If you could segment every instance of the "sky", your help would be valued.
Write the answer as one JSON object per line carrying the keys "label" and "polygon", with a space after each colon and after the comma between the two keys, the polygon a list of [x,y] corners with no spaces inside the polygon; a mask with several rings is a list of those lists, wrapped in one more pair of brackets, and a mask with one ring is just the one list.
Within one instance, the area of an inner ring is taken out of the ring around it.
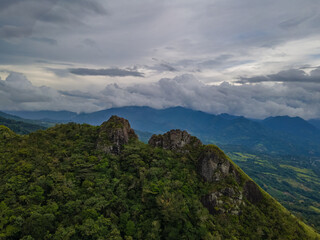
{"label": "sky", "polygon": [[308,119],[320,117],[320,5],[318,0],[266,0],[262,1],[250,0],[119,0],[115,1],[93,0],[0,0],[0,110],[66,110],[78,112],[90,112],[114,107],[129,106],[148,106],[160,109],[175,106],[181,106],[215,114],[226,113],[254,118],[282,115],[299,116]]}

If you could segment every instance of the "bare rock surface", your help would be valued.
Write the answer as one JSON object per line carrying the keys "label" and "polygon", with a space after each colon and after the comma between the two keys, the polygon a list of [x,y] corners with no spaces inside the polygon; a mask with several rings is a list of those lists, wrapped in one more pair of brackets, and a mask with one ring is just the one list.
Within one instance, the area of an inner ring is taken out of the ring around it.
{"label": "bare rock surface", "polygon": [[222,151],[216,147],[212,145],[208,145],[204,150],[200,156],[198,160],[198,171],[205,181],[210,182],[214,182],[219,181],[227,176],[231,174],[235,177],[237,176],[236,170],[234,167],[226,157]]}
{"label": "bare rock surface", "polygon": [[108,121],[103,123],[100,127],[98,139],[97,144],[97,148],[105,153],[120,154],[123,145],[128,144],[130,140],[137,140],[138,138],[134,131],[129,124],[128,120],[114,115],[110,117]]}
{"label": "bare rock surface", "polygon": [[183,151],[185,146],[195,147],[200,146],[202,145],[201,141],[197,138],[193,136],[191,136],[187,131],[183,131],[176,129],[178,130],[172,130],[162,135],[153,135],[150,139],[148,143],[150,145],[154,147],[158,147],[169,150],[182,151]]}
{"label": "bare rock surface", "polygon": [[216,145],[207,145],[203,146],[200,140],[192,136],[185,131],[177,130],[172,130],[162,135],[153,135],[149,141],[149,145],[166,149],[178,152],[187,153],[190,149],[189,147],[200,147],[197,159],[197,172],[205,182],[209,182],[212,186],[212,190],[201,198],[202,204],[208,209],[211,214],[224,214],[226,213],[234,215],[241,214],[241,208],[249,202],[256,205],[263,197],[262,193],[257,185],[241,172]]}

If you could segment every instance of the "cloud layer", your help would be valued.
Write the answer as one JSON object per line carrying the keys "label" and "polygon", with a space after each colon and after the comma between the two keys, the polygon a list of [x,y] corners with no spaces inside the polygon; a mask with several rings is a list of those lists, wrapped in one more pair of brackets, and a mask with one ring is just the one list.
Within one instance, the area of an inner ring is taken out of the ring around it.
{"label": "cloud layer", "polygon": [[94,92],[70,91],[58,91],[48,87],[37,87],[32,85],[23,75],[16,73],[11,73],[5,81],[0,81],[0,109],[5,110],[41,110],[45,109],[54,110],[89,111],[95,111],[113,107],[130,106],[148,106],[156,108],[163,108],[175,106],[181,106],[216,114],[225,113],[255,118],[264,118],[270,116],[281,115],[300,116],[308,119],[315,118],[320,116],[320,110],[319,106],[320,98],[320,84],[310,83],[307,88],[303,84],[295,83],[276,83],[272,85],[263,83],[253,84],[236,85],[225,82],[219,85],[207,85],[197,79],[192,75],[181,75],[174,78],[164,78],[154,83],[146,84],[134,84],[123,86],[116,84],[109,84],[102,91]]}
{"label": "cloud layer", "polygon": [[244,77],[240,77],[240,80],[237,81],[237,83],[249,83],[270,82],[294,82],[302,84],[309,83],[319,83],[320,85],[320,67],[318,67],[314,69],[308,74],[304,71],[300,69],[293,69],[282,71],[276,74],[273,74],[265,76],[257,76],[248,78]]}
{"label": "cloud layer", "polygon": [[101,76],[120,77],[130,76],[137,77],[143,77],[144,75],[143,73],[133,70],[121,69],[117,68],[99,69],[78,68],[72,68],[68,70],[70,71],[69,72],[76,75],[87,76]]}
{"label": "cloud layer", "polygon": [[86,109],[90,111],[98,110],[99,109],[96,104],[92,99],[84,98],[83,96],[79,97],[70,95],[65,95],[54,89],[49,87],[43,86],[38,87],[33,85],[25,76],[19,73],[10,73],[8,77],[4,80],[0,80],[0,110],[42,110],[46,109],[51,110],[59,110],[63,109],[75,111],[82,111]]}
{"label": "cloud layer", "polygon": [[320,4],[314,0],[267,0],[263,1],[243,0],[202,0],[196,1],[188,0],[164,1],[146,0],[135,1],[125,0],[112,1],[96,0],[70,0],[66,1],[52,0],[2,0],[0,4],[0,75],[4,76],[1,71],[21,72],[31,81],[20,75],[12,74],[4,81],[0,81],[0,109],[66,109],[80,111],[92,111],[109,107],[131,105],[150,105],[158,108],[179,105],[216,113],[225,112],[255,117],[284,114],[306,117],[320,117],[319,111],[317,106],[320,74]]}

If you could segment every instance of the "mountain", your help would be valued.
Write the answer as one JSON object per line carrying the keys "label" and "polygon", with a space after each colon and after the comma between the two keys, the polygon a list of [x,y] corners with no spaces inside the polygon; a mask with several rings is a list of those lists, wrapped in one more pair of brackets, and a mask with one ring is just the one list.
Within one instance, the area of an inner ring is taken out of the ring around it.
{"label": "mountain", "polygon": [[278,116],[276,117],[270,117],[263,120],[262,123],[266,127],[276,131],[280,131],[292,135],[290,136],[300,137],[298,138],[313,140],[320,141],[320,131],[314,126],[300,117]]}
{"label": "mountain", "polygon": [[[17,121],[12,119],[8,119],[0,116],[0,124],[9,128],[16,133],[21,134],[27,134],[36,131],[40,129],[45,129],[46,127],[35,124],[30,123],[22,121]],[[5,114],[0,114],[3,115]]]}
{"label": "mountain", "polygon": [[24,136],[17,135],[4,126],[0,126],[0,236],[4,239],[319,239],[319,235],[310,227],[301,222],[265,192],[236,165],[216,145],[203,145],[201,141],[185,131],[173,130],[161,135],[153,135],[147,144],[140,142],[127,120],[113,115],[109,120],[98,126],[72,123],[60,125]]}
{"label": "mountain", "polygon": [[320,130],[320,119],[310,119],[308,122]]}
{"label": "mountain", "polygon": [[36,119],[32,120],[33,119],[27,119],[14,115],[3,112],[0,111],[0,117],[4,118],[21,122],[32,124],[34,125],[38,125],[44,127],[50,127],[54,125],[54,123],[41,120]]}
{"label": "mountain", "polygon": [[[249,119],[239,116],[234,116],[226,114],[215,115],[199,111],[178,107],[163,109],[155,109],[147,107],[121,107],[90,113],[83,113],[79,114],[67,112],[65,115],[59,115],[61,123],[70,121],[78,123],[86,123],[94,125],[99,125],[105,120],[113,115],[117,115],[129,119],[134,129],[144,132],[159,133],[163,133],[171,129],[183,129],[200,138],[203,142],[216,144],[223,148],[230,147],[244,151],[272,153],[276,154],[316,156],[320,156],[320,131],[316,129],[309,123],[301,118],[279,117],[273,117],[260,121]],[[39,112],[28,112],[28,116],[34,118],[39,117]],[[19,116],[26,116],[26,112],[14,112]],[[48,112],[47,117],[57,114],[56,112]],[[42,119],[46,116],[43,111]]]}
{"label": "mountain", "polygon": [[25,119],[36,120],[52,121],[57,122],[67,122],[71,120],[78,115],[76,113],[68,111],[6,111],[6,113],[13,115],[18,116]]}

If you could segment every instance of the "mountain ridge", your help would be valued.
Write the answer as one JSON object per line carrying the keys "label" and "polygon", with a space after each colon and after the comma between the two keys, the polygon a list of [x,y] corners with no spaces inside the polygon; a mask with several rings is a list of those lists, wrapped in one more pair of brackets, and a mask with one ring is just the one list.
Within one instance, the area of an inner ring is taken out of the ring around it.
{"label": "mountain ridge", "polygon": [[48,129],[23,136],[17,135],[5,127],[0,127],[0,167],[0,201],[1,219],[0,237],[14,239],[26,238],[41,239],[49,238],[66,239],[180,239],[186,238],[199,239],[234,238],[319,239],[319,235],[313,229],[297,219],[260,188],[215,145],[204,145],[196,138],[180,130],[174,130],[163,135],[154,135],[150,140],[150,145],[139,142],[128,121],[113,115],[108,121],[99,126],[72,123],[60,124]]}
{"label": "mountain ridge", "polygon": [[129,119],[134,129],[144,132],[159,133],[163,133],[172,129],[178,128],[186,130],[199,138],[204,142],[217,144],[222,147],[226,145],[244,148],[249,151],[254,151],[280,154],[305,155],[311,155],[320,156],[320,130],[316,128],[308,122],[300,118],[285,117],[281,116],[267,118],[263,120],[254,120],[239,116],[234,116],[227,114],[216,115],[181,107],[176,107],[164,109],[155,109],[148,107],[138,107],[132,106],[130,107],[113,108],[91,113],[82,113],[74,115],[71,119],[67,117],[61,122],[66,122],[70,121],[95,125],[99,125],[107,118],[116,115]]}

